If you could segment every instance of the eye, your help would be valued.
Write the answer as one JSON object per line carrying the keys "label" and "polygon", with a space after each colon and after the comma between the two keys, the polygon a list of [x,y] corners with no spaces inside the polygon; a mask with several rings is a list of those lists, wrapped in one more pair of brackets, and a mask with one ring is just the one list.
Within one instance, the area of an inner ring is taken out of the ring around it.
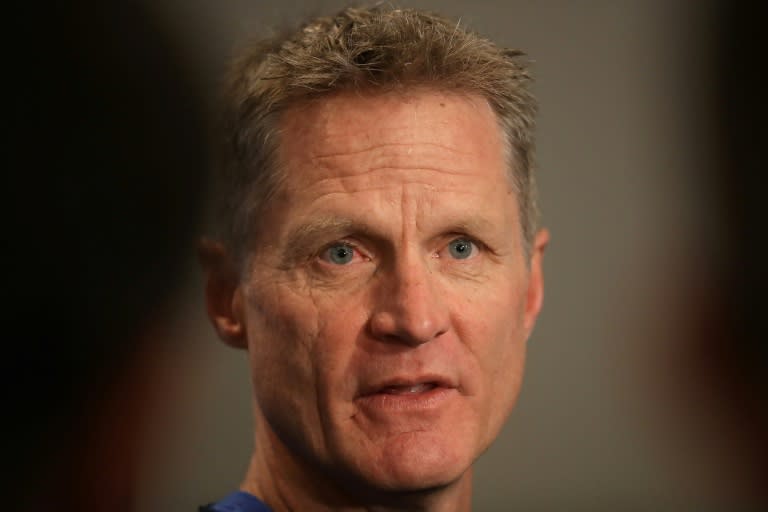
{"label": "eye", "polygon": [[451,241],[448,245],[448,251],[453,259],[467,259],[474,256],[477,251],[477,247],[474,242],[466,238],[458,238]]}
{"label": "eye", "polygon": [[340,242],[332,245],[323,251],[322,258],[336,265],[346,265],[352,262],[354,258],[355,249],[351,244]]}

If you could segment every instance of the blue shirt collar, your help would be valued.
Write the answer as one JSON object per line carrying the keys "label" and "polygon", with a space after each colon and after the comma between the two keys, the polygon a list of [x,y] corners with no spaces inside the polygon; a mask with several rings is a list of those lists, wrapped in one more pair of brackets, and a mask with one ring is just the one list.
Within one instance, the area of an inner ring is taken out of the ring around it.
{"label": "blue shirt collar", "polygon": [[268,506],[256,497],[246,492],[241,491],[237,491],[230,494],[221,500],[215,503],[201,509],[201,512],[272,512]]}

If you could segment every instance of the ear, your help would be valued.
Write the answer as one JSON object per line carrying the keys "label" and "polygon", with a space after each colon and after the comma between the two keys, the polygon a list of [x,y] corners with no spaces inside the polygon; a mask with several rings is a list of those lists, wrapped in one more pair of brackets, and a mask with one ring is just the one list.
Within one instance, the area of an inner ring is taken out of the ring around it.
{"label": "ear", "polygon": [[219,336],[226,343],[237,348],[247,348],[247,340],[243,312],[243,299],[237,270],[224,245],[219,242],[204,238],[199,241],[198,250],[200,262],[206,275],[206,282],[205,293],[208,316]]}
{"label": "ear", "polygon": [[541,229],[536,233],[531,250],[531,255],[528,288],[526,298],[526,304],[524,320],[524,327],[529,336],[533,328],[543,303],[544,288],[543,269],[543,258],[544,252],[549,242],[549,232],[545,229]]}

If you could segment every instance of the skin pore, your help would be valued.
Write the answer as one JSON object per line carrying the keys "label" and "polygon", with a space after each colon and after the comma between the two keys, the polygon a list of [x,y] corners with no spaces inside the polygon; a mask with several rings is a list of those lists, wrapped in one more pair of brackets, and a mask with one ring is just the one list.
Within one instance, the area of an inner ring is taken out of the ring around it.
{"label": "skin pore", "polygon": [[530,260],[526,261],[515,194],[508,175],[506,155],[496,117],[486,101],[477,96],[422,89],[375,94],[338,94],[291,108],[282,116],[279,160],[286,177],[259,225],[242,278],[225,283],[216,277],[226,255],[209,259],[208,311],[221,336],[230,343],[247,348],[252,372],[255,418],[255,451],[242,488],[260,497],[275,510],[400,510],[469,511],[472,463],[494,440],[516,401],[522,379],[526,344],[542,302],[541,258],[548,239],[545,230],[536,235]]}

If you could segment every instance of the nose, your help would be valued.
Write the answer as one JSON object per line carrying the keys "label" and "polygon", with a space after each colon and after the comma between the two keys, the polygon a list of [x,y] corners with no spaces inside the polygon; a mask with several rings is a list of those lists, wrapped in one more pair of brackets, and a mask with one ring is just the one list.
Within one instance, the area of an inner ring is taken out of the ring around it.
{"label": "nose", "polygon": [[450,325],[449,311],[444,298],[437,290],[435,278],[423,262],[417,263],[403,264],[394,271],[381,276],[382,281],[370,319],[371,334],[378,340],[416,346],[426,343],[448,332]]}

